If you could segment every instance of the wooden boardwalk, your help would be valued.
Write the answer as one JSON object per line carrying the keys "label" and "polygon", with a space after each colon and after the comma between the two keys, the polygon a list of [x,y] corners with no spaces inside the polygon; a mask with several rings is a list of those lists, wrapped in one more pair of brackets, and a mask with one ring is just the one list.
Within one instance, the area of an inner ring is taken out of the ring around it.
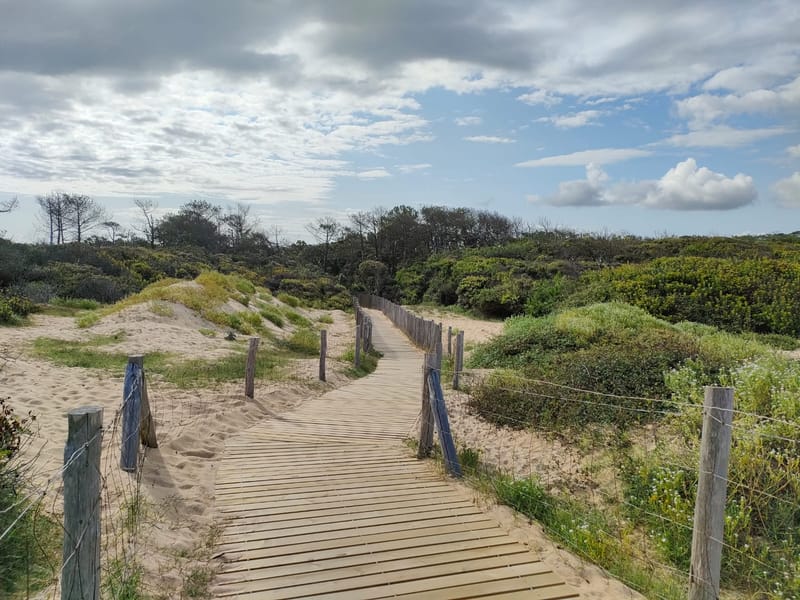
{"label": "wooden boardwalk", "polygon": [[414,458],[402,440],[414,432],[420,405],[422,356],[382,314],[372,310],[373,342],[385,354],[374,374],[308,402],[278,418],[266,421],[228,441],[216,483],[216,504],[225,526],[218,548],[224,563],[213,590],[217,598],[286,599],[290,598],[375,599],[379,598],[428,599],[483,598],[549,600],[578,597],[576,593],[523,545],[513,540],[460,490]]}

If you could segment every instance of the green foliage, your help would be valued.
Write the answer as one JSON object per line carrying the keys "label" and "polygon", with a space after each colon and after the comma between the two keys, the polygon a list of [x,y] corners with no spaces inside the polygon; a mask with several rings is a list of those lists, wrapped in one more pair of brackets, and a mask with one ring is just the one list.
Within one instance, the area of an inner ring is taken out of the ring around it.
{"label": "green foliage", "polygon": [[214,577],[214,572],[207,566],[198,566],[191,569],[184,579],[182,590],[182,597],[193,599],[206,599],[212,597],[209,587]]}
{"label": "green foliage", "polygon": [[284,320],[283,315],[278,307],[271,305],[263,305],[259,312],[260,315],[280,328],[284,328]]}
{"label": "green foliage", "polygon": [[96,312],[89,312],[76,317],[76,326],[79,328],[89,328],[99,322],[101,318],[100,314]]}
{"label": "green foliage", "polygon": [[311,321],[302,315],[294,311],[286,309],[283,313],[288,321],[297,327],[310,328],[312,324]]}
{"label": "green foliage", "polygon": [[[195,359],[181,360],[177,357],[162,353],[150,353],[145,356],[145,367],[148,373],[160,376],[166,381],[182,388],[191,388],[239,380],[244,377],[245,365],[245,356],[242,350],[219,359],[213,360]],[[33,344],[33,351],[35,355],[63,366],[106,370],[118,373],[124,372],[128,359],[126,354],[100,351],[97,347],[114,343],[123,339],[117,334],[112,336],[98,336],[86,342],[69,341],[50,338],[37,338]],[[256,376],[260,378],[276,378],[279,374],[279,369],[285,362],[285,357],[275,352],[259,352],[257,356],[256,369]]]}
{"label": "green foliage", "polygon": [[296,297],[284,292],[277,294],[277,299],[287,305],[293,307],[299,307],[301,303],[298,297]]}
{"label": "green foliage", "polygon": [[492,481],[498,500],[540,523],[547,533],[584,558],[596,564],[647,596],[680,600],[685,599],[685,584],[676,577],[674,573],[653,571],[653,567],[637,558],[634,548],[638,543],[633,532],[625,528],[623,523],[607,516],[606,512],[575,499],[559,497],[550,493],[534,478],[517,480],[505,477],[498,477]]}
{"label": "green foliage", "polygon": [[334,320],[332,316],[328,314],[321,314],[317,319],[318,322],[324,324],[333,324]]}
{"label": "green foliage", "polygon": [[[509,426],[524,427],[533,422],[558,429],[579,428],[591,423],[606,423],[624,427],[647,420],[657,419],[671,410],[668,400],[674,391],[668,387],[671,374],[684,365],[692,365],[698,378],[708,380],[739,361],[771,354],[771,350],[763,344],[750,338],[719,331],[713,327],[688,323],[674,325],[649,315],[642,309],[618,303],[607,303],[560,311],[545,317],[518,317],[507,320],[503,334],[476,348],[470,360],[470,367],[499,367],[518,371],[497,371],[475,385],[471,401],[474,408],[487,419]],[[612,395],[611,400],[598,394]]]}
{"label": "green foliage", "polygon": [[642,307],[652,314],[673,321],[693,321],[712,325],[731,331],[748,331],[794,335],[800,330],[800,308],[795,301],[800,293],[800,263],[765,258],[741,260],[692,257],[661,258],[642,265],[626,265],[585,276],[586,298],[590,300],[592,295],[615,299]]}
{"label": "green foliage", "polygon": [[358,378],[366,376],[374,372],[382,355],[379,351],[373,349],[368,352],[362,352],[360,356],[360,364],[358,368],[354,367],[355,349],[354,344],[348,346],[339,359],[350,365],[346,372],[347,376],[351,378]]}
{"label": "green foliage", "polygon": [[7,296],[0,294],[0,324],[10,324],[15,325],[21,323],[23,319],[36,310],[35,306],[31,301],[26,298],[18,296]]}
{"label": "green foliage", "polygon": [[81,310],[95,310],[101,307],[100,303],[95,300],[80,298],[73,298],[55,297],[50,300],[50,302],[53,306],[69,308]]}
{"label": "green foliage", "polygon": [[49,567],[57,560],[56,555],[61,545],[60,529],[55,521],[42,511],[41,500],[23,501],[29,492],[26,474],[15,460],[35,418],[31,413],[24,417],[18,417],[4,399],[0,397],[0,532],[9,531],[0,544],[0,595],[13,598],[17,593],[24,594],[40,589],[52,580],[53,574]]}
{"label": "green foliage", "polygon": [[298,354],[306,356],[318,356],[320,352],[320,344],[319,333],[313,330],[305,328],[298,328],[284,343],[288,349]]}

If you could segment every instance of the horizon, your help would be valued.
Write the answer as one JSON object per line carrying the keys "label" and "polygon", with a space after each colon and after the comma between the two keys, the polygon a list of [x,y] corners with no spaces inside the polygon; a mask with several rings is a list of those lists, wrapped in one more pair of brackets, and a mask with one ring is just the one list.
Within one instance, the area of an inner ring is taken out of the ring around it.
{"label": "horizon", "polygon": [[35,196],[57,191],[89,195],[108,208],[110,218],[129,228],[136,215],[134,198],[153,198],[164,214],[195,198],[222,205],[248,204],[265,228],[280,226],[288,239],[310,239],[304,225],[324,216],[343,221],[353,212],[397,205],[465,207],[579,231],[637,235],[758,235],[796,231],[800,192],[800,12],[790,0],[759,3],[708,1],[694,4],[677,0],[644,5],[595,6],[568,0],[537,6],[511,0],[472,0],[456,6],[449,2],[282,2],[224,5],[186,0],[130,5],[42,0],[8,7],[0,31],[0,202],[18,196],[18,210],[0,216],[0,229],[17,242],[37,240]]}

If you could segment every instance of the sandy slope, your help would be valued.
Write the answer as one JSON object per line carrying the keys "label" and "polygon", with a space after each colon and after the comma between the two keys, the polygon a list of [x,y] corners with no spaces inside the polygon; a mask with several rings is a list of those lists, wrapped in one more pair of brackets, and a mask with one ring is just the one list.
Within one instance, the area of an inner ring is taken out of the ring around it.
{"label": "sandy slope", "polygon": [[[283,381],[257,381],[255,400],[245,399],[241,383],[187,390],[178,389],[153,375],[148,377],[148,391],[155,416],[159,448],[147,450],[141,477],[141,489],[145,510],[136,553],[147,568],[146,584],[153,597],[178,598],[183,578],[198,562],[198,550],[213,524],[215,470],[227,436],[347,381],[342,372],[347,366],[335,360],[352,338],[352,316],[340,311],[300,311],[313,321],[324,312],[334,317],[334,323],[327,325],[329,345],[328,384],[317,382],[317,371],[301,361],[289,367]],[[103,351],[128,353],[171,352],[185,358],[215,359],[231,352],[242,342],[225,341],[225,333],[181,305],[169,304],[169,316],[156,315],[146,303],[109,316],[89,329],[78,329],[73,318],[33,315],[31,327],[0,328],[0,348],[11,358],[0,371],[0,393],[20,415],[31,411],[36,415],[35,432],[23,458],[35,458],[34,481],[41,486],[62,466],[68,410],[90,404],[104,408],[102,475],[104,479],[103,522],[106,561],[125,551],[120,526],[119,508],[132,500],[137,489],[135,477],[118,469],[121,424],[119,414],[122,398],[123,374],[76,368],[66,368],[32,357],[28,349],[35,338],[46,337],[68,340],[87,340],[96,335],[124,332],[122,343],[99,347]],[[60,476],[48,488],[46,507],[57,514],[61,511]],[[213,338],[202,334],[199,329],[216,329],[220,332]],[[57,590],[50,589],[43,597],[56,597]],[[267,342],[260,351],[270,352]]]}

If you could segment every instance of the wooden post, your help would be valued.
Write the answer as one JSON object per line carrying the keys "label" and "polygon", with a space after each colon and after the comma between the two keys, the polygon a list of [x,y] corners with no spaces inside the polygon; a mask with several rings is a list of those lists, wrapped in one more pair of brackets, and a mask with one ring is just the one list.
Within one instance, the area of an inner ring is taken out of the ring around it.
{"label": "wooden post", "polygon": [[460,375],[463,368],[464,338],[464,331],[459,331],[456,338],[453,380],[452,386],[454,390],[458,390],[460,383]]}
{"label": "wooden post", "polygon": [[690,569],[689,600],[715,600],[719,599],[721,562],[723,543],[728,468],[732,433],[733,388],[715,387],[705,387],[702,434],[700,450],[699,477],[694,518]]}
{"label": "wooden post", "polygon": [[128,473],[137,471],[141,433],[142,413],[142,389],[143,373],[141,367],[143,361],[140,355],[129,356],[128,364],[126,368],[123,390],[122,413],[122,432],[120,462],[120,468]]}
{"label": "wooden post", "polygon": [[361,340],[361,327],[357,324],[355,332],[355,343],[354,362],[354,366],[357,370],[360,366],[360,362]]}
{"label": "wooden post", "polygon": [[260,338],[258,337],[251,337],[250,340],[245,375],[245,396],[250,399],[254,399],[254,392],[256,365],[257,354]]}
{"label": "wooden post", "polygon": [[64,513],[64,536],[61,587],[61,600],[96,600],[100,598],[100,545],[101,481],[100,474],[101,460],[103,408],[91,406],[74,409],[68,412],[68,436],[64,454],[65,466],[63,473]]}
{"label": "wooden post", "polygon": [[319,380],[324,382],[326,379],[326,363],[327,341],[327,331],[323,329],[320,332],[320,351],[319,374]]}
{"label": "wooden post", "polygon": [[433,445],[434,419],[430,399],[430,389],[428,381],[429,375],[435,360],[434,354],[426,351],[423,371],[422,390],[420,422],[418,451],[417,455],[418,459],[426,458],[430,455]]}
{"label": "wooden post", "polygon": [[140,388],[141,392],[140,405],[140,419],[139,423],[141,443],[147,447],[154,448],[158,447],[155,424],[150,407],[143,361],[143,355],[132,355],[128,357],[128,362],[137,365],[141,371],[141,375]]}
{"label": "wooden post", "polygon": [[452,357],[452,326],[448,326],[447,347],[447,351],[448,357]]}

